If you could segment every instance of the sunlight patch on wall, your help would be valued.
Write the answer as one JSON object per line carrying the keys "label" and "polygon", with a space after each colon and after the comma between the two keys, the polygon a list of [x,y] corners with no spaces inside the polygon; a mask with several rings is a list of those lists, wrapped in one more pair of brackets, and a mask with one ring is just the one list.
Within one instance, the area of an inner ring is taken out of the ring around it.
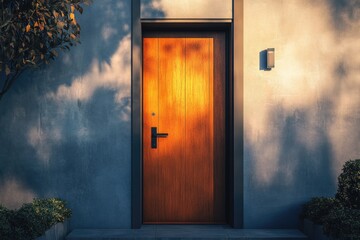
{"label": "sunlight patch on wall", "polygon": [[36,196],[33,192],[27,189],[18,181],[14,178],[13,178],[5,180],[0,186],[0,203],[6,207],[10,209],[15,209],[20,208],[22,204],[27,202],[31,202]]}
{"label": "sunlight patch on wall", "polygon": [[[270,184],[275,175],[284,177],[284,182],[291,184],[294,170],[304,161],[301,152],[305,152],[314,157],[313,167],[322,159],[315,159],[322,154],[332,156],[330,168],[335,177],[344,162],[350,158],[360,158],[360,134],[356,127],[360,124],[360,68],[360,54],[356,54],[360,48],[359,22],[344,16],[348,26],[342,29],[340,36],[333,24],[333,12],[329,2],[324,0],[314,1],[255,1],[244,1],[244,80],[244,116],[246,141],[251,150],[256,171],[256,178],[260,184]],[[259,71],[259,52],[269,47],[274,47],[276,51],[275,68],[270,71]],[[285,168],[280,161],[288,163]],[[252,17],[255,15],[263,17]]]}
{"label": "sunlight patch on wall", "polygon": [[[130,35],[126,35],[120,42],[116,51],[111,57],[109,62],[100,62],[96,59],[94,59],[87,73],[73,80],[70,86],[65,84],[59,86],[56,92],[48,94],[48,97],[57,101],[61,101],[65,100],[72,101],[88,101],[98,89],[107,89],[116,92],[114,99],[115,102],[119,104],[125,99],[130,97],[130,80],[131,72],[130,74],[131,67],[130,54],[131,46]],[[122,120],[128,120],[126,115],[121,115]]]}
{"label": "sunlight patch on wall", "polygon": [[39,159],[43,162],[46,167],[47,165],[48,167],[52,152],[51,150],[53,145],[55,144],[59,144],[62,140],[62,136],[61,132],[59,128],[54,128],[44,131],[41,126],[35,126],[37,127],[32,127],[28,132],[27,137],[28,143],[35,149],[38,160]]}
{"label": "sunlight patch on wall", "polygon": [[[109,124],[115,124],[120,122],[129,122],[131,113],[130,104],[130,75],[131,63],[130,59],[131,43],[129,34],[120,41],[116,50],[110,58],[109,62],[104,61],[100,62],[96,59],[93,60],[89,69],[84,75],[74,78],[71,84],[63,84],[58,87],[56,91],[47,93],[43,98],[47,104],[43,105],[44,114],[41,115],[36,123],[30,126],[27,133],[27,142],[35,151],[38,159],[47,166],[49,166],[49,162],[52,157],[57,146],[60,147],[68,139],[73,139],[79,144],[102,138],[102,134],[91,126],[91,123],[87,116],[87,112],[82,111],[83,105],[90,101],[97,92],[101,90],[105,90],[109,92],[113,98],[113,106],[116,113]],[[53,119],[52,113],[56,113],[56,120]],[[46,111],[50,105],[52,110]]]}
{"label": "sunlight patch on wall", "polygon": [[[141,17],[144,18],[228,18],[232,18],[232,1],[230,0],[186,0],[179,1],[167,0],[141,0]],[[155,12],[162,13],[154,15]]]}

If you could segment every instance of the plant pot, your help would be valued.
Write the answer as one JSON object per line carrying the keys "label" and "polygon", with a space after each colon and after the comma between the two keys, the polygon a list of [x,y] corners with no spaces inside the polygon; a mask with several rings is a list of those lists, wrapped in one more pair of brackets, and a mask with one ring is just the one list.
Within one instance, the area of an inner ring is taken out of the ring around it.
{"label": "plant pot", "polygon": [[321,240],[330,240],[330,238],[324,234],[323,227],[323,225],[315,224],[314,225],[314,238],[312,239]]}
{"label": "plant pot", "polygon": [[36,240],[64,240],[69,231],[69,229],[68,224],[69,226],[68,220],[66,220],[62,223],[58,223],[53,226],[48,230],[47,230],[43,236],[36,238]]}
{"label": "plant pot", "polygon": [[314,224],[311,220],[307,219],[304,219],[303,222],[303,231],[305,235],[309,237],[309,239],[313,239],[314,231]]}
{"label": "plant pot", "polygon": [[312,222],[312,221],[308,219],[304,219],[303,224],[303,231],[306,236],[311,240],[330,240],[330,238],[324,234],[323,229],[323,225],[316,224]]}

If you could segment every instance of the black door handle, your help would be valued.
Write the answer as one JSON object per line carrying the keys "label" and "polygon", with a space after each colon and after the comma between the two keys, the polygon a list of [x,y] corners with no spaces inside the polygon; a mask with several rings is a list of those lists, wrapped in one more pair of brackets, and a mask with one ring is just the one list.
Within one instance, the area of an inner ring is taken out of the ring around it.
{"label": "black door handle", "polygon": [[157,147],[157,138],[166,138],[168,135],[168,133],[157,133],[157,127],[151,127],[151,148],[152,148],[156,149]]}

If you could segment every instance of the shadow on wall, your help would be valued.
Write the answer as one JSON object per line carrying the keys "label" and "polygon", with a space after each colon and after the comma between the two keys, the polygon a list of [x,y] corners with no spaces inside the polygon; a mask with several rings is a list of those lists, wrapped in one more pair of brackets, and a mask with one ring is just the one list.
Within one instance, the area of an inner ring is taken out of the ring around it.
{"label": "shadow on wall", "polygon": [[167,0],[141,0],[141,18],[161,18],[165,17],[170,18],[211,18],[218,19],[227,18],[231,18],[232,14],[232,1],[230,0],[186,0],[179,1]]}
{"label": "shadow on wall", "polygon": [[[250,144],[245,150],[245,156],[247,160],[247,167],[250,173],[263,172],[263,183],[260,184],[256,174],[248,174],[245,189],[251,189],[250,195],[255,199],[251,199],[251,213],[248,220],[254,227],[289,228],[297,227],[298,218],[300,211],[300,206],[311,197],[320,194],[327,196],[333,196],[333,189],[336,188],[330,167],[333,160],[332,153],[332,147],[325,129],[320,127],[314,131],[309,120],[312,110],[306,109],[297,109],[292,114],[288,114],[282,105],[273,108],[269,121],[270,127],[268,135],[257,143],[256,150],[252,149]],[[254,159],[252,151],[261,151],[262,148],[263,152],[256,152],[258,159]],[[265,213],[267,213],[267,217],[258,217]],[[273,164],[273,159],[276,155],[276,164]],[[328,107],[323,111],[329,111]],[[314,138],[319,139],[314,142]],[[278,143],[273,144],[274,141]]]}
{"label": "shadow on wall", "polygon": [[[71,228],[125,228],[130,226],[130,43],[129,35],[131,0],[120,1],[103,0],[94,2],[78,20],[82,25],[82,44],[60,56],[58,60],[43,69],[27,73],[0,103],[0,126],[4,126],[0,135],[0,201],[11,207],[16,207],[34,197],[55,196],[68,200],[74,212]],[[245,139],[245,214],[246,224],[251,227],[294,227],[297,222],[297,214],[302,203],[315,195],[333,195],[335,188],[335,180],[343,162],[359,154],[360,133],[358,127],[360,123],[359,56],[353,53],[358,53],[359,25],[359,1],[355,0],[282,1],[264,10],[266,18],[250,18],[255,22],[251,28],[264,30],[260,34],[265,34],[261,41],[277,33],[272,39],[283,46],[277,46],[277,67],[273,71],[260,73],[271,74],[272,82],[260,77],[261,84],[272,83],[263,88],[259,87],[258,53],[264,46],[253,41],[245,51],[252,51],[249,59],[245,56],[246,62],[250,62],[253,54],[255,59],[246,70],[249,79],[245,86]],[[155,6],[154,15],[167,17],[175,1],[145,0],[145,6]],[[252,1],[247,11],[256,12],[262,9],[260,1]],[[295,18],[293,12],[304,10],[301,20]],[[274,28],[268,28],[267,22],[275,21]],[[274,16],[268,13],[276,13],[281,8],[283,12]],[[282,29],[286,30],[287,35],[280,35]],[[194,6],[192,10],[206,9]],[[255,33],[244,34],[246,38]]]}
{"label": "shadow on wall", "polygon": [[161,0],[141,0],[141,17],[144,18],[161,18],[165,17],[165,15],[164,11],[161,10],[162,6],[161,5]]}
{"label": "shadow on wall", "polygon": [[73,210],[71,228],[124,228],[130,226],[130,85],[130,25],[131,1],[118,1],[104,0],[95,2],[84,10],[84,14],[78,18],[82,28],[81,44],[67,52],[62,53],[57,60],[44,68],[26,73],[0,103],[0,125],[3,126],[0,136],[0,163],[0,203],[12,208],[18,207],[24,202],[28,202],[34,197],[60,197],[66,199]]}
{"label": "shadow on wall", "polygon": [[357,0],[330,0],[331,7],[333,19],[333,23],[336,28],[337,32],[342,32],[347,31],[349,27],[360,20],[360,2]]}
{"label": "shadow on wall", "polygon": [[[251,5],[245,3],[245,44],[245,89],[244,105],[245,109],[245,178],[245,227],[256,228],[273,227],[297,227],[301,204],[315,196],[333,196],[336,190],[336,179],[345,160],[359,156],[360,133],[358,129],[360,122],[360,64],[360,56],[355,54],[358,50],[360,8],[359,1],[344,1],[320,0],[298,2],[294,1],[266,4],[262,1],[252,1]],[[270,72],[261,72],[263,64],[261,49],[265,40],[277,49],[277,66]],[[251,18],[255,12],[260,15],[268,16],[263,19]],[[300,19],[294,16],[294,12],[304,17]],[[341,23],[333,25],[339,18]]]}
{"label": "shadow on wall", "polygon": [[360,132],[357,127],[360,123],[360,85],[360,60],[358,39],[360,38],[360,2],[356,0],[330,0],[330,7],[332,14],[332,24],[336,30],[337,45],[335,47],[339,48],[338,54],[334,60],[334,66],[331,72],[335,80],[333,89],[328,93],[337,109],[337,111],[341,117],[334,119],[334,127],[330,133],[330,135],[335,141],[334,147],[337,159],[342,159],[335,164],[336,174],[338,175],[343,164],[346,160],[358,158],[360,154]]}

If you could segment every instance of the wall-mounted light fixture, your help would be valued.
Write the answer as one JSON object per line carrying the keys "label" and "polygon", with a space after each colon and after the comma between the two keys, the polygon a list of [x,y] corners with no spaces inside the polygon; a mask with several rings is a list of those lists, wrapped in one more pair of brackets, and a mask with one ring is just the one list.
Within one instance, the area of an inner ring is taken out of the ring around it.
{"label": "wall-mounted light fixture", "polygon": [[268,48],[267,51],[267,69],[269,70],[275,67],[275,49],[273,48]]}

